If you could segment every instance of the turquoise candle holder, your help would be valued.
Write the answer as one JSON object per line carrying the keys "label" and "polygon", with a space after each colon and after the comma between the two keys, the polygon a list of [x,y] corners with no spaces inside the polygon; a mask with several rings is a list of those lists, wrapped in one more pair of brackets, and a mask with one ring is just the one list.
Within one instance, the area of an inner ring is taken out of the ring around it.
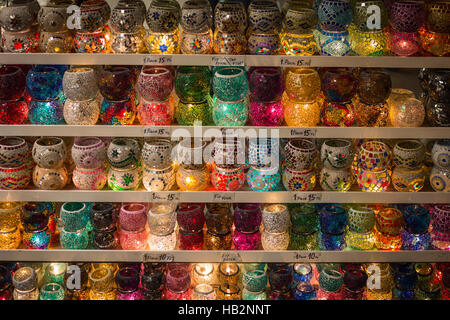
{"label": "turquoise candle holder", "polygon": [[248,97],[238,101],[233,101],[229,102],[220,100],[217,96],[214,96],[212,104],[213,108],[212,115],[214,123],[218,126],[243,126],[247,123],[249,105],[249,101]]}
{"label": "turquoise candle holder", "polygon": [[250,187],[253,191],[274,191],[279,184],[281,180],[281,176],[279,172],[279,167],[266,167],[262,168],[251,166],[247,174],[247,182]]}
{"label": "turquoise candle holder", "polygon": [[267,300],[267,294],[265,291],[257,292],[251,292],[244,288],[242,292],[242,300]]}
{"label": "turquoise candle holder", "polygon": [[212,85],[214,94],[222,101],[236,101],[241,100],[245,98],[247,94],[249,86],[246,74],[241,68],[230,67],[226,68],[221,68],[214,72],[213,81]]}
{"label": "turquoise candle holder", "polygon": [[263,270],[253,270],[245,272],[242,276],[242,282],[244,286],[245,289],[253,293],[255,293],[263,291],[266,287],[268,278],[266,272]]}
{"label": "turquoise candle holder", "polygon": [[64,227],[60,234],[60,243],[62,248],[65,249],[85,249],[88,247],[89,243],[89,236],[88,232],[85,228],[75,231],[67,231]]}
{"label": "turquoise candle holder", "polygon": [[41,288],[40,293],[39,299],[42,300],[64,300],[65,296],[64,289],[60,284],[56,283],[50,283],[45,285],[45,286]]}

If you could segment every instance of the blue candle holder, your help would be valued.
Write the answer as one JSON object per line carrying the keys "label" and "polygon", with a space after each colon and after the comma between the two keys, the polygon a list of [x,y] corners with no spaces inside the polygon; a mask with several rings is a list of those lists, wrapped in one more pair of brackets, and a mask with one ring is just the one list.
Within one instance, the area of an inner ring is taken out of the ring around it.
{"label": "blue candle holder", "polygon": [[299,283],[296,287],[293,294],[295,300],[313,300],[317,297],[317,293],[316,288],[312,285],[308,283]]}
{"label": "blue candle holder", "polygon": [[336,234],[329,234],[321,232],[319,232],[319,246],[320,250],[340,251],[344,249],[346,245],[345,238],[345,233],[334,235]]}
{"label": "blue candle holder", "polygon": [[405,264],[397,264],[393,266],[394,270],[394,280],[397,288],[401,290],[414,290],[418,281],[417,274],[412,264],[407,263]]}
{"label": "blue candle holder", "polygon": [[318,16],[319,22],[326,30],[333,31],[343,31],[347,29],[352,20],[353,13],[349,2],[340,0],[323,0],[320,4],[318,8]]}
{"label": "blue candle holder", "polygon": [[279,167],[266,167],[262,168],[251,166],[247,174],[247,182],[250,188],[254,191],[274,191],[279,184],[281,180],[281,176],[279,172]]}
{"label": "blue candle holder", "polygon": [[323,207],[320,213],[320,224],[322,232],[328,234],[334,235],[338,235],[342,234],[345,230],[348,222],[348,215],[346,211],[343,207],[335,205],[332,205]]}
{"label": "blue candle holder", "polygon": [[249,138],[248,157],[248,161],[250,165],[257,166],[263,166],[271,164],[272,154],[277,158],[279,154],[279,144],[278,140],[267,138],[269,139],[257,138]]}
{"label": "blue candle holder", "polygon": [[402,249],[405,250],[415,250],[413,251],[425,250],[429,249],[431,245],[431,237],[429,233],[415,234],[407,232],[409,231],[404,230],[401,232],[402,244]]}
{"label": "blue candle holder", "polygon": [[311,265],[309,264],[301,264],[299,263],[294,265],[293,270],[293,278],[294,282],[298,284],[301,283],[310,283],[311,280],[313,275],[313,271]]}
{"label": "blue candle holder", "polygon": [[52,100],[48,101],[32,100],[29,105],[29,111],[28,118],[32,124],[45,125],[56,125],[65,123],[63,113],[63,105],[58,97],[57,99]]}
{"label": "blue candle holder", "polygon": [[331,56],[345,56],[349,54],[351,50],[350,42],[349,33],[348,31],[325,31],[319,27],[313,31],[314,36],[317,44],[320,49],[320,55]]}
{"label": "blue candle holder", "polygon": [[33,99],[46,101],[53,100],[57,98],[61,90],[62,86],[62,78],[59,72],[56,68],[49,67],[38,66],[29,71],[27,75],[26,82],[27,91]]}
{"label": "blue candle holder", "polygon": [[403,209],[403,216],[405,225],[405,229],[412,234],[421,234],[427,232],[429,228],[430,222],[430,214],[427,208],[423,206],[415,204],[416,205],[410,205]]}

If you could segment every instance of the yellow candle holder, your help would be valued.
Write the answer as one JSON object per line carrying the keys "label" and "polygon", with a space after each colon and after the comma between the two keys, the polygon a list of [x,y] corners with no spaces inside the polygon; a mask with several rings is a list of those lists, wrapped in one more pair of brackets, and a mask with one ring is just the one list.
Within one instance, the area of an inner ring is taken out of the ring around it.
{"label": "yellow candle holder", "polygon": [[115,300],[116,293],[114,287],[114,278],[111,270],[107,268],[102,267],[97,269],[96,269],[89,274],[89,280],[91,287],[89,294],[90,300]]}
{"label": "yellow candle holder", "polygon": [[22,236],[20,231],[18,227],[14,228],[9,230],[4,231],[0,231],[0,249],[5,250],[12,249],[18,249],[22,241]]}
{"label": "yellow candle holder", "polygon": [[289,68],[285,76],[285,92],[290,100],[297,102],[312,102],[316,101],[321,91],[321,81],[318,72],[313,69],[309,68]]}
{"label": "yellow candle holder", "polygon": [[240,275],[240,271],[239,266],[235,263],[222,263],[220,264],[219,265],[219,283],[222,284],[232,284],[237,285],[239,281]]}
{"label": "yellow candle holder", "polygon": [[391,251],[396,251],[401,249],[402,242],[400,234],[396,235],[393,235],[383,234],[380,232],[375,228],[374,234],[375,236],[375,246],[378,250]]}
{"label": "yellow candle holder", "polygon": [[287,125],[295,127],[316,127],[320,120],[320,105],[316,102],[309,102],[305,103],[292,101],[287,95],[284,91],[281,102],[283,106],[284,112],[284,117]]}
{"label": "yellow candle holder", "polygon": [[241,291],[237,285],[226,283],[228,284],[221,284],[216,293],[216,299],[219,300],[241,300]]}
{"label": "yellow candle holder", "polygon": [[203,191],[208,187],[208,183],[210,179],[210,174],[206,166],[204,166],[198,169],[190,169],[181,164],[176,175],[176,181],[181,191]]}
{"label": "yellow candle holder", "polygon": [[20,210],[21,206],[20,203],[16,202],[0,202],[0,231],[7,231],[17,227],[20,223]]}
{"label": "yellow candle holder", "polygon": [[227,234],[223,235],[214,234],[208,231],[207,231],[205,235],[204,242],[204,246],[206,250],[230,250],[232,245],[232,241],[231,232]]}
{"label": "yellow candle holder", "polygon": [[364,31],[359,30],[352,24],[349,28],[350,45],[353,52],[360,56],[383,56],[388,55],[389,51],[388,40],[387,36],[384,30]]}
{"label": "yellow candle holder", "polygon": [[345,238],[347,248],[349,248],[357,250],[373,250],[375,245],[375,238],[372,231],[363,233],[353,231],[349,229],[346,234],[346,240]]}
{"label": "yellow candle holder", "polygon": [[180,50],[180,37],[179,30],[177,29],[173,31],[166,33],[159,33],[155,32],[149,33],[145,39],[145,43],[150,54],[178,54]]}
{"label": "yellow candle holder", "polygon": [[424,28],[419,29],[420,40],[423,50],[428,52],[435,56],[450,56],[450,33],[439,33],[433,32]]}
{"label": "yellow candle holder", "polygon": [[400,192],[418,192],[424,187],[426,176],[424,169],[420,167],[416,169],[400,168],[396,167],[393,171],[392,178],[392,183],[395,189]]}
{"label": "yellow candle holder", "polygon": [[316,42],[314,36],[312,32],[304,34],[295,34],[282,31],[280,35],[281,45],[281,50],[285,55],[306,56],[312,56],[318,51]]}

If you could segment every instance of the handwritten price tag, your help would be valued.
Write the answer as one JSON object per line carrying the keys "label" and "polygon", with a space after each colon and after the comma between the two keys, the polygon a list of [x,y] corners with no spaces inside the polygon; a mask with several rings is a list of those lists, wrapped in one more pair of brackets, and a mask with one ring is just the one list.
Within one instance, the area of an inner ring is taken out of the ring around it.
{"label": "handwritten price tag", "polygon": [[161,202],[172,201],[176,202],[180,201],[180,197],[179,192],[166,192],[162,193],[158,192],[153,192],[151,193],[150,194],[149,201],[152,202]]}
{"label": "handwritten price tag", "polygon": [[215,201],[226,202],[234,202],[235,200],[235,196],[234,192],[230,193],[223,192],[219,193],[213,193],[213,199],[212,199],[215,203]]}
{"label": "handwritten price tag", "polygon": [[158,254],[144,253],[142,257],[142,261],[145,262],[173,262],[175,259],[173,254],[163,253],[165,254]]}
{"label": "handwritten price tag", "polygon": [[290,136],[293,137],[309,137],[311,138],[316,137],[317,131],[318,130],[314,128],[312,129],[291,129],[290,132]]}
{"label": "handwritten price tag", "polygon": [[171,136],[171,132],[170,128],[166,128],[150,127],[144,127],[143,132],[143,136],[146,137],[169,137]]}
{"label": "handwritten price tag", "polygon": [[284,58],[280,58],[280,66],[285,67],[292,67],[307,66],[311,66],[311,60],[310,58],[300,57],[282,57]]}
{"label": "handwritten price tag", "polygon": [[292,201],[295,202],[301,202],[305,203],[314,202],[321,202],[322,200],[322,194],[320,193],[309,193],[309,194],[301,192],[297,192],[292,194]]}
{"label": "handwritten price tag", "polygon": [[232,57],[228,56],[224,57],[216,56],[218,57],[214,56],[211,59],[211,65],[214,66],[233,66],[235,67],[240,66],[244,66],[244,57]]}
{"label": "handwritten price tag", "polygon": [[295,261],[304,262],[312,262],[317,261],[320,259],[321,255],[321,253],[315,252],[295,252],[294,255],[294,259]]}
{"label": "handwritten price tag", "polygon": [[173,64],[173,60],[172,56],[168,56],[150,55],[145,55],[143,58],[143,65],[169,65]]}
{"label": "handwritten price tag", "polygon": [[242,259],[239,253],[235,252],[230,252],[228,253],[223,253],[221,257],[221,261],[224,262],[242,262]]}

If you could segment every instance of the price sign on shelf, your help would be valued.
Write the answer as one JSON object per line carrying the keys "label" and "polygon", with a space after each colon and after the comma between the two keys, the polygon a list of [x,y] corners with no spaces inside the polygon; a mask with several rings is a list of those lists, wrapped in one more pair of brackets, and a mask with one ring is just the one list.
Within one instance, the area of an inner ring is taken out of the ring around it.
{"label": "price sign on shelf", "polygon": [[311,66],[311,59],[307,57],[284,57],[280,58],[280,66],[285,67],[307,67]]}
{"label": "price sign on shelf", "polygon": [[171,136],[171,132],[170,128],[166,128],[150,127],[144,127],[143,130],[143,136],[146,137],[169,137]]}
{"label": "price sign on shelf", "polygon": [[169,253],[157,254],[148,253],[144,253],[142,257],[142,261],[145,262],[173,262],[175,259],[174,255]]}
{"label": "price sign on shelf", "polygon": [[228,252],[226,253],[222,253],[221,260],[223,262],[242,262],[242,258],[238,252]]}
{"label": "price sign on shelf", "polygon": [[171,65],[173,64],[173,60],[172,56],[156,55],[144,55],[143,58],[143,65]]}
{"label": "price sign on shelf", "polygon": [[216,201],[220,202],[234,202],[235,200],[235,193],[233,192],[227,193],[229,192],[214,192],[213,195],[213,199],[212,199],[215,203]]}
{"label": "price sign on shelf", "polygon": [[245,64],[244,57],[238,57],[240,56],[235,57],[227,56],[214,56],[212,57],[211,58],[211,65],[214,66],[233,66],[231,67],[244,66]]}
{"label": "price sign on shelf", "polygon": [[309,193],[299,192],[296,192],[292,193],[292,201],[295,202],[307,203],[314,202],[321,202],[322,200],[322,194],[320,193]]}
{"label": "price sign on shelf", "polygon": [[295,252],[294,255],[294,259],[295,261],[304,262],[314,262],[319,260],[321,256],[321,253],[315,252]]}
{"label": "price sign on shelf", "polygon": [[169,202],[171,201],[176,202],[180,201],[180,197],[179,192],[152,192],[150,193],[149,202]]}
{"label": "price sign on shelf", "polygon": [[317,131],[317,129],[316,128],[308,129],[296,129],[292,128],[294,129],[290,129],[290,136],[293,137],[297,137],[312,138],[316,137]]}

